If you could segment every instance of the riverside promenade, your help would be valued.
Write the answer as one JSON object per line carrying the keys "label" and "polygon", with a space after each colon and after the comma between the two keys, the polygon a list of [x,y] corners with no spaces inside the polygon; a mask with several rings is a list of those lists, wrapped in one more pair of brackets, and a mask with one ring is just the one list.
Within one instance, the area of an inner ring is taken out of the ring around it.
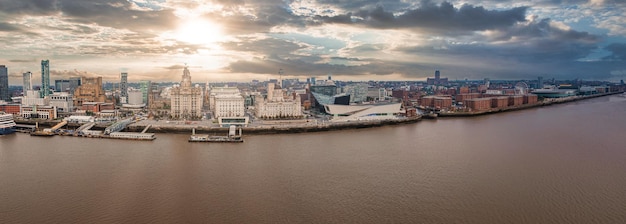
{"label": "riverside promenade", "polygon": [[[394,119],[365,121],[356,121],[334,122],[326,120],[316,119],[285,120],[277,121],[267,121],[257,120],[252,122],[246,127],[242,129],[245,134],[267,134],[290,133],[318,132],[325,131],[366,128],[409,123],[413,123],[422,120],[420,116],[415,117],[399,117]],[[144,120],[132,124],[128,126],[126,131],[136,132],[142,130],[149,125],[151,126],[149,131],[155,133],[191,133],[194,128],[197,133],[224,133],[228,131],[228,127],[219,127],[219,125],[208,120],[198,121],[186,121]]]}

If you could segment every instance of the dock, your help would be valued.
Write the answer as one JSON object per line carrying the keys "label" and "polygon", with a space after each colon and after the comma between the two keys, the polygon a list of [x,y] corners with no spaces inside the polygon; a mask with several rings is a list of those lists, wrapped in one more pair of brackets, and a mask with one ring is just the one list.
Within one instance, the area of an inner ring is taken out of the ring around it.
{"label": "dock", "polygon": [[237,132],[237,128],[234,124],[229,127],[229,131],[228,135],[224,136],[218,136],[200,135],[196,135],[195,130],[196,129],[192,129],[192,134],[189,139],[188,141],[191,142],[205,142],[226,143],[243,143],[244,141],[242,137],[242,130],[240,126],[238,134]]}

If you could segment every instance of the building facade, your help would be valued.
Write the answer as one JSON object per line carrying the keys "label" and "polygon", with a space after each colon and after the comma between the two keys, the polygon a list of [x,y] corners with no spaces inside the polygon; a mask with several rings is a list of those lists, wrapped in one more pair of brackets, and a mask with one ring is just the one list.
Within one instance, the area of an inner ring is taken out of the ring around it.
{"label": "building facade", "polygon": [[82,77],[81,81],[81,85],[74,91],[74,103],[73,103],[75,107],[80,107],[85,102],[105,102],[106,100],[105,92],[102,85],[102,77],[88,78]]}
{"label": "building facade", "polygon": [[42,98],[49,95],[50,93],[50,75],[49,64],[49,60],[42,60],[41,63],[41,80],[42,82],[40,92]]}
{"label": "building facade", "polygon": [[0,65],[0,100],[2,100],[8,102],[11,100],[10,98],[8,80],[8,70],[6,66],[4,65]]}
{"label": "building facade", "polygon": [[[179,86],[176,86],[171,89],[171,107],[170,116],[175,119],[198,119],[202,117],[203,97],[202,92],[202,88],[198,86],[192,86],[191,78],[190,73],[186,66],[183,71],[182,81]],[[142,94],[143,92],[143,84],[142,87]],[[146,96],[147,98],[147,91]]]}
{"label": "building facade", "polygon": [[32,74],[29,70],[28,72],[23,73],[23,92],[25,92],[33,89],[32,84]]}
{"label": "building facade", "polygon": [[123,104],[128,102],[128,73],[124,72],[121,73],[120,88],[120,103]]}
{"label": "building facade", "polygon": [[59,93],[54,93],[49,96],[49,104],[50,106],[54,106],[57,108],[58,112],[72,112],[74,109],[73,103],[73,99],[72,95],[66,92],[57,92]]}
{"label": "building facade", "polygon": [[275,89],[275,83],[268,83],[267,92],[267,98],[260,97],[256,100],[255,109],[255,113],[257,117],[267,119],[294,118],[298,118],[303,116],[300,97],[298,94],[288,95],[281,89]]}

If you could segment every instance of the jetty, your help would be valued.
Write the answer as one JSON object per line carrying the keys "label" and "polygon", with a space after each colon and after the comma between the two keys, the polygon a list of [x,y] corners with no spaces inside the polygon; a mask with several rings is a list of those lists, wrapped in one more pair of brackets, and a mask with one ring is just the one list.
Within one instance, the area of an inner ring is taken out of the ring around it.
{"label": "jetty", "polygon": [[227,143],[241,143],[243,142],[242,133],[242,128],[239,128],[238,134],[237,132],[237,128],[234,124],[229,127],[229,131],[227,136],[218,136],[200,135],[196,135],[195,131],[195,127],[193,130],[192,128],[192,134],[189,139],[188,141],[191,142],[206,142]]}

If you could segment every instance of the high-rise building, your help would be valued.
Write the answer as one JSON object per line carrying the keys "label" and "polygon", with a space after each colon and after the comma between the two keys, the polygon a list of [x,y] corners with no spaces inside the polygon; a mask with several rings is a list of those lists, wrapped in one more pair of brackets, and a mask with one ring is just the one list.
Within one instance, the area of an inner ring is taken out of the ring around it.
{"label": "high-rise building", "polygon": [[543,77],[541,76],[539,76],[537,82],[537,88],[535,89],[543,89],[544,85],[543,81]]}
{"label": "high-rise building", "polygon": [[71,77],[69,78],[70,84],[70,93],[74,93],[74,92],[81,84],[81,77]]}
{"label": "high-rise building", "polygon": [[32,84],[32,74],[29,70],[28,72],[23,73],[23,92],[26,93],[26,91],[31,90],[33,89]]}
{"label": "high-rise building", "polygon": [[9,101],[10,101],[9,87],[8,82],[8,70],[6,66],[4,65],[0,65],[0,100]]}
{"label": "high-rise building", "polygon": [[66,92],[70,90],[70,80],[55,80],[55,91],[58,92]]}
{"label": "high-rise building", "polygon": [[141,80],[140,83],[140,89],[142,93],[142,100],[144,104],[149,105],[149,101],[148,98],[151,88],[151,81],[147,80]]}
{"label": "high-rise building", "polygon": [[120,90],[120,102],[123,103],[127,103],[128,101],[128,85],[127,83],[128,73],[124,72],[121,73]]}
{"label": "high-rise building", "polygon": [[186,66],[183,71],[182,81],[179,86],[176,86],[171,89],[171,109],[170,114],[172,118],[179,119],[197,119],[202,117],[202,112],[201,110],[203,106],[202,88],[197,85],[192,87],[190,72]]}
{"label": "high-rise building", "polygon": [[44,97],[49,95],[50,93],[50,77],[49,64],[49,60],[42,60],[41,63],[41,77],[42,83],[40,91],[41,96]]}

